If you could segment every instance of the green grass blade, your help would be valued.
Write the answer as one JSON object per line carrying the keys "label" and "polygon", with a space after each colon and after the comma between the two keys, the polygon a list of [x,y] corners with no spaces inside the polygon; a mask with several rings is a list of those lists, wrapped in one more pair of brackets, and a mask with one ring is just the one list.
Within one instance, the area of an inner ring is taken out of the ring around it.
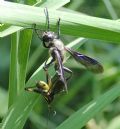
{"label": "green grass blade", "polygon": [[8,94],[4,89],[0,87],[0,100],[1,98],[0,105],[0,115],[1,119],[7,112],[8,108]]}
{"label": "green grass blade", "polygon": [[[31,69],[34,65],[35,67],[35,63],[39,60],[37,59],[41,59],[40,62],[43,60],[39,57],[43,57],[43,55],[45,51],[45,49],[41,49],[41,45],[38,45],[40,46],[36,48],[36,49],[32,54],[29,60],[28,66],[27,69],[27,74]],[[44,57],[44,59],[45,59],[45,58]]]}
{"label": "green grass blade", "polygon": [[18,45],[19,37],[18,33],[15,33],[11,35],[11,52],[10,65],[9,80],[9,102],[8,106],[10,107],[14,102],[17,96],[17,64],[18,50]]}
{"label": "green grass blade", "polygon": [[[56,30],[56,23],[60,15],[61,21],[61,33],[75,36],[79,36],[92,38],[110,41],[116,42],[120,42],[120,37],[119,39],[120,31],[120,23],[117,21],[100,18],[98,18],[90,16],[82,15],[77,13],[75,14],[62,11],[58,11],[50,10],[49,8],[51,30]],[[30,6],[17,4],[13,3],[3,2],[0,6],[0,22],[3,23],[11,24],[26,27],[32,27],[33,23],[35,23],[42,29],[44,28],[45,22],[45,17],[43,9],[37,8],[39,7],[34,7]],[[3,15],[4,12],[8,12],[6,13]],[[14,8],[9,8],[12,7]]]}
{"label": "green grass blade", "polygon": [[18,49],[18,66],[17,71],[18,69],[17,73],[18,71],[18,77],[17,75],[18,79],[18,92],[20,92],[20,90],[24,87],[25,83],[26,76],[27,64],[28,59],[29,55],[30,46],[31,44],[32,34],[32,30],[23,30],[20,34],[19,44]]}
{"label": "green grass blade", "polygon": [[92,118],[98,113],[101,111],[109,104],[118,97],[120,96],[120,82],[118,83],[117,84],[113,86],[113,88],[108,91],[93,101],[86,105],[82,108],[80,109],[76,112],[70,117],[59,126],[55,129],[80,129]]}
{"label": "green grass blade", "polygon": [[[17,74],[18,72],[17,77],[18,82],[17,85],[18,91],[20,94],[21,89],[23,89],[25,82],[26,74],[26,70],[28,58],[29,52],[31,41],[32,35],[32,31],[30,30],[25,30],[21,32],[20,35],[18,50],[18,54],[17,67]],[[13,128],[13,126],[10,122],[10,126],[9,124],[8,128]],[[19,107],[17,107],[17,109],[19,112],[19,108],[23,105],[19,105]],[[15,127],[14,125],[14,128],[16,128],[20,125],[16,125]],[[11,92],[10,96],[11,94],[13,97],[12,93],[13,92]],[[11,86],[11,91],[12,89],[12,84]],[[4,127],[5,126],[1,127],[4,128]],[[14,97],[16,98],[15,95]],[[17,120],[19,121],[18,118]],[[18,101],[17,99],[16,101]],[[22,128],[21,126],[20,128]],[[14,106],[13,107],[14,109]],[[20,117],[20,114],[19,115]],[[13,117],[14,119],[14,116]]]}
{"label": "green grass blade", "polygon": [[[44,129],[46,128],[46,122],[45,121],[47,120],[38,114],[34,112],[31,112],[30,115],[30,119],[34,125],[37,129],[40,129],[40,127]],[[50,121],[48,121],[50,127],[53,129],[56,127],[55,123],[54,123]]]}
{"label": "green grass blade", "polygon": [[11,25],[7,26],[9,25],[4,25],[4,29],[3,31],[1,27],[0,30],[0,37],[4,37],[13,33],[17,31],[22,29],[22,27],[16,26],[9,26]]}
{"label": "green grass blade", "polygon": [[61,7],[70,2],[70,0],[59,0],[61,1],[53,0],[47,0],[47,2],[42,4],[40,7],[46,7],[54,9],[57,9]]}
{"label": "green grass blade", "polygon": [[112,5],[110,0],[103,0],[104,3],[109,13],[113,20],[114,19],[118,19],[118,17]]}

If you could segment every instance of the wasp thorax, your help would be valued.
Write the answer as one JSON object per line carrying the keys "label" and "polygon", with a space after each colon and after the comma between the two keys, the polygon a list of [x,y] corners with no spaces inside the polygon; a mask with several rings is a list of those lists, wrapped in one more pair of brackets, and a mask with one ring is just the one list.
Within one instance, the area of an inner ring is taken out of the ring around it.
{"label": "wasp thorax", "polygon": [[50,31],[46,31],[48,32],[44,32],[42,36],[43,44],[44,42],[46,47],[51,47],[53,43],[53,41],[56,37],[55,33]]}

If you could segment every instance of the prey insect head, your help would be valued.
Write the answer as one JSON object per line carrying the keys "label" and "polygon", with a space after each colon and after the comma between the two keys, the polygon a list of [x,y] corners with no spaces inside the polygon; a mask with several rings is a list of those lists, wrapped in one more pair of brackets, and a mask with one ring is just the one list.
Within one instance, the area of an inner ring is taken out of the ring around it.
{"label": "prey insect head", "polygon": [[40,82],[37,82],[36,86],[38,90],[41,90],[43,92],[48,92],[49,91],[49,87],[48,84],[43,81],[38,81]]}
{"label": "prey insect head", "polygon": [[53,46],[53,40],[57,38],[57,37],[54,32],[50,31],[45,31],[42,36],[43,43],[44,47],[49,48],[52,46]]}

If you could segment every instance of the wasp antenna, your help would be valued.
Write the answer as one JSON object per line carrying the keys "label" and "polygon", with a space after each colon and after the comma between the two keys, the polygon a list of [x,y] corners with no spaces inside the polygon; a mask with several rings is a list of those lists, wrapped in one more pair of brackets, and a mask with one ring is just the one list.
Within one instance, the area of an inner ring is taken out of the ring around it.
{"label": "wasp antenna", "polygon": [[46,18],[47,30],[48,32],[50,30],[49,17],[49,15],[47,7],[44,9],[44,11]]}
{"label": "wasp antenna", "polygon": [[57,37],[59,40],[60,36],[60,21],[61,19],[59,17],[57,24],[58,28],[57,32],[58,30],[57,34],[58,32]]}
{"label": "wasp antenna", "polygon": [[33,28],[39,39],[42,41],[42,38],[38,32],[39,29],[36,28],[36,24],[33,24]]}

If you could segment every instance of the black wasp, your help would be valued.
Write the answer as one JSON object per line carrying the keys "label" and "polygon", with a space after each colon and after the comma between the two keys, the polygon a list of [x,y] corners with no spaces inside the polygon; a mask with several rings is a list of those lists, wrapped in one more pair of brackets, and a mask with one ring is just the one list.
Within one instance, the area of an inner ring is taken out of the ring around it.
{"label": "black wasp", "polygon": [[[64,90],[67,91],[67,84],[66,80],[68,80],[70,79],[72,75],[72,71],[63,65],[63,63],[65,55],[65,51],[69,52],[75,60],[83,65],[89,70],[95,73],[101,73],[103,72],[103,68],[101,64],[97,61],[96,60],[89,57],[78,52],[72,50],[72,49],[65,47],[63,43],[60,39],[60,18],[58,19],[57,24],[57,34],[53,33],[55,32],[50,31],[49,16],[47,8],[44,9],[44,10],[46,18],[47,30],[43,32],[43,33],[41,37],[36,28],[36,24],[34,27],[35,31],[42,42],[44,47],[49,49],[49,52],[52,58],[50,62],[48,64],[46,59],[46,62],[45,60],[44,70],[47,71],[50,65],[54,63],[55,70],[59,78],[58,80],[61,80],[64,84]],[[69,74],[69,75],[65,80],[65,72]]]}

